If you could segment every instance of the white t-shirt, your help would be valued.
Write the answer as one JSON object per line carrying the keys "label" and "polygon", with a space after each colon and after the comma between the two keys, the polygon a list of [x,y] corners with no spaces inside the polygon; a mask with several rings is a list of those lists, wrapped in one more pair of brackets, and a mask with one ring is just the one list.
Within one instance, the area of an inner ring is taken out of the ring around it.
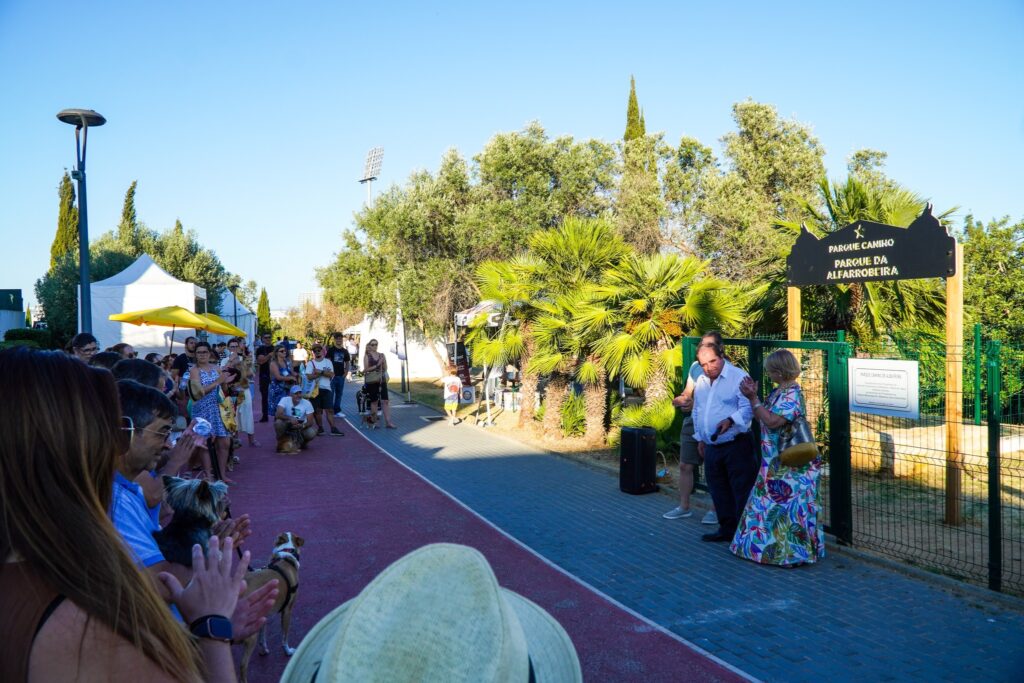
{"label": "white t-shirt", "polygon": [[[314,359],[307,362],[304,370],[307,376],[313,374],[314,368],[319,371],[329,370],[333,372],[334,367],[333,362],[326,358],[319,360]],[[320,388],[330,390],[331,388],[331,378],[321,374],[317,379]]]}
{"label": "white t-shirt", "polygon": [[294,404],[290,396],[286,396],[280,400],[278,407],[283,408],[286,415],[298,418],[304,421],[307,415],[313,414],[314,410],[310,402],[306,399],[302,398],[298,404]]}
{"label": "white t-shirt", "polygon": [[358,353],[358,348],[355,343],[350,342],[346,344],[346,349],[349,353],[352,358],[355,359]]}
{"label": "white t-shirt", "polygon": [[462,382],[460,378],[454,375],[448,375],[442,379],[442,383],[444,392],[444,401],[447,403],[458,402],[460,393],[462,386]]}
{"label": "white t-shirt", "polygon": [[309,358],[308,351],[304,348],[297,348],[292,351],[292,358],[293,362],[300,363],[306,362]]}

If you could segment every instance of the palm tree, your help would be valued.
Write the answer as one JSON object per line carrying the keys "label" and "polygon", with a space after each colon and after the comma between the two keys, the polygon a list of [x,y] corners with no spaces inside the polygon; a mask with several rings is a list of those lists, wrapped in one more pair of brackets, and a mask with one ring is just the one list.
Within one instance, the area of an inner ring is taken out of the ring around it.
{"label": "palm tree", "polygon": [[[891,330],[912,325],[930,329],[941,328],[945,312],[944,291],[938,279],[824,285],[804,288],[805,320],[814,321],[806,325],[813,330],[816,324],[830,330],[845,329],[863,340],[879,339]],[[779,222],[776,227],[792,234],[794,241],[803,225],[819,239],[861,219],[905,228],[924,210],[927,201],[894,183],[868,183],[851,174],[844,185],[832,184],[826,177],[819,182],[819,193],[825,209],[820,212],[812,202],[800,201],[803,221]],[[787,277],[785,260],[792,246],[791,240],[778,254],[758,265],[767,266],[767,286],[754,303],[758,315],[781,321],[786,308]],[[936,216],[944,224],[956,207]]]}
{"label": "palm tree", "polygon": [[594,349],[611,377],[622,377],[629,386],[644,390],[643,420],[659,429],[667,428],[673,418],[670,378],[674,376],[681,359],[675,342],[685,334],[715,329],[735,329],[743,323],[744,297],[727,282],[704,276],[708,264],[695,258],[671,254],[657,254],[649,256],[630,256],[608,270],[601,284],[589,287],[586,301],[575,321],[576,329],[585,335],[597,335]]}
{"label": "palm tree", "polygon": [[519,361],[523,369],[521,426],[532,423],[535,391],[540,377],[547,376],[544,428],[553,437],[561,434],[561,411],[571,379],[583,383],[588,409],[586,440],[595,443],[603,441],[606,398],[605,375],[590,345],[597,337],[582,335],[572,326],[583,292],[631,251],[606,220],[569,217],[556,229],[534,233],[529,240],[527,253],[508,263],[488,263],[478,268],[478,280],[482,296],[500,302],[505,312],[502,324],[491,334],[474,331],[474,352],[485,363]]}

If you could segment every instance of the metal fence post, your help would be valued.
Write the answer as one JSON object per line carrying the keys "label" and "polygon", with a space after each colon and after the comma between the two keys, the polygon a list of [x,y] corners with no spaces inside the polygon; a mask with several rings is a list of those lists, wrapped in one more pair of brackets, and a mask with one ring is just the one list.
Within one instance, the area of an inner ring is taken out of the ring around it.
{"label": "metal fence post", "polygon": [[850,419],[847,358],[849,354],[848,344],[836,342],[828,345],[828,391],[830,432],[829,453],[829,476],[831,530],[841,544],[852,545],[852,472],[850,446]]}
{"label": "metal fence post", "polygon": [[988,495],[989,589],[996,591],[1001,591],[1002,567],[1002,509],[1000,475],[1001,402],[1000,398],[1001,382],[1000,342],[993,340],[988,343],[986,364],[987,376],[988,409],[987,413],[988,449]]}
{"label": "metal fence post", "polygon": [[982,394],[982,364],[981,333],[982,327],[979,322],[974,325],[974,396],[974,417],[975,425],[981,425],[982,410],[981,408]]}

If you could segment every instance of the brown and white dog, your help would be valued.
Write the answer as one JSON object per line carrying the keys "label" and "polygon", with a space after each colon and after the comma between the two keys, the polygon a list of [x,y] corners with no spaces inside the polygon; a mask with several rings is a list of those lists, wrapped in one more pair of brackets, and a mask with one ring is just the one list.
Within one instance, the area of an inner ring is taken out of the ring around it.
{"label": "brown and white dog", "polygon": [[[305,540],[291,532],[283,532],[277,539],[267,567],[246,573],[247,592],[252,592],[275,578],[279,581],[278,592],[273,611],[281,614],[282,645],[286,655],[291,656],[296,650],[288,644],[291,615],[298,587],[300,549]],[[259,637],[261,655],[268,655],[270,651],[267,640],[267,625],[263,625],[259,632],[246,640],[240,666],[240,682],[246,683],[247,679],[248,664]]]}

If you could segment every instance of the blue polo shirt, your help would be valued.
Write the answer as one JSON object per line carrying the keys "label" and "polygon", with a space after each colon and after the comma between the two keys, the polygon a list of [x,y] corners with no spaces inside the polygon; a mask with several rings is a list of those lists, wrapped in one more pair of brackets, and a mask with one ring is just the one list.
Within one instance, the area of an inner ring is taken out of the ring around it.
{"label": "blue polo shirt", "polygon": [[147,504],[141,487],[123,476],[120,472],[115,472],[111,510],[111,519],[137,563],[143,567],[148,567],[165,560],[152,534],[159,529],[153,514]]}

